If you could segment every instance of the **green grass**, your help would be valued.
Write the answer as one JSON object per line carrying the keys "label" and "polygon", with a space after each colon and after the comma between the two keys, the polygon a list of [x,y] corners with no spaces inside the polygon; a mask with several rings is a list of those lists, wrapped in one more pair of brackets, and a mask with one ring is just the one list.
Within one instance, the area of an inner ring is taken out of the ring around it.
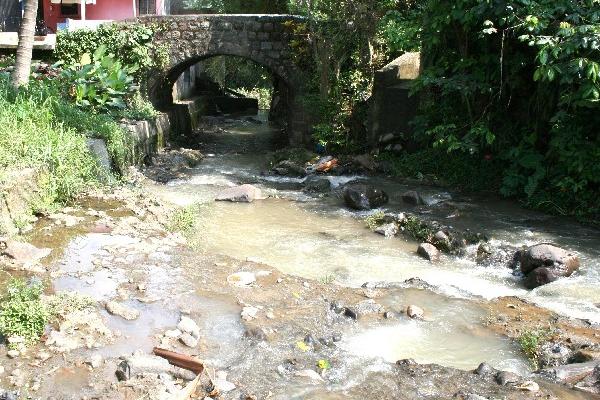
{"label": "green grass", "polygon": [[27,285],[23,280],[14,280],[9,284],[6,296],[5,295],[0,306],[0,334],[5,337],[19,336],[25,339],[25,344],[29,345],[36,341],[43,334],[45,327],[49,321],[51,314],[46,305],[42,302],[41,297],[44,287],[40,284]]}
{"label": "green grass", "polygon": [[[30,206],[33,212],[42,212],[69,201],[85,189],[98,185],[106,173],[98,165],[94,157],[89,153],[86,142],[89,137],[103,138],[115,165],[122,171],[133,159],[132,144],[126,139],[127,135],[111,117],[81,111],[74,105],[69,103],[61,96],[57,82],[47,81],[32,81],[27,88],[21,89],[17,94],[11,87],[6,74],[0,74],[0,171],[20,170],[26,168],[33,168],[38,171],[40,187],[40,191]],[[0,183],[4,177],[0,173]]]}

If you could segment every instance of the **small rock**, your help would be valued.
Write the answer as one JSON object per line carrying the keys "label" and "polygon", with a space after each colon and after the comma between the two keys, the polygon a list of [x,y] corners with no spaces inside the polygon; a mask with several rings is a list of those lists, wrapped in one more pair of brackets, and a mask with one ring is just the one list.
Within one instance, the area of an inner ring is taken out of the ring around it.
{"label": "small rock", "polygon": [[95,354],[91,356],[89,360],[86,361],[86,365],[87,364],[93,368],[95,369],[100,367],[102,365],[103,361],[103,357],[99,354]]}
{"label": "small rock", "polygon": [[466,395],[465,400],[488,400],[488,398],[481,396],[477,394],[471,393],[470,393]]}
{"label": "small rock", "polygon": [[539,385],[535,382],[530,380],[528,380],[516,386],[516,388],[525,391],[534,392],[538,392],[540,389]]}
{"label": "small rock", "polygon": [[316,371],[308,369],[304,369],[306,370],[295,371],[294,376],[299,377],[306,378],[313,381],[318,382],[324,382],[323,378],[319,375]]}
{"label": "small rock", "polygon": [[368,299],[360,302],[356,305],[356,311],[358,315],[379,314],[383,313],[385,311],[384,307],[376,302],[372,299]]}
{"label": "small rock", "polygon": [[414,305],[409,305],[407,309],[407,314],[410,318],[415,319],[422,319],[424,316],[424,310],[418,306]]}
{"label": "small rock", "polygon": [[195,348],[198,344],[199,343],[199,339],[193,336],[187,332],[184,332],[179,338],[180,341],[186,346],[191,348]]}
{"label": "small rock", "polygon": [[1,364],[0,366],[0,375],[4,374],[5,370],[3,366]]}
{"label": "small rock", "polygon": [[429,243],[422,243],[418,248],[417,253],[422,257],[432,262],[434,262],[439,261],[440,257],[440,251],[433,245]]}
{"label": "small rock", "polygon": [[356,320],[358,319],[358,315],[357,312],[345,306],[343,315],[351,319]]}
{"label": "small rock", "polygon": [[184,316],[182,316],[179,323],[178,323],[177,327],[181,332],[190,334],[191,335],[196,338],[200,338],[200,329],[196,323],[196,322],[191,319],[191,318]]}
{"label": "small rock", "polygon": [[409,191],[405,193],[401,196],[401,197],[404,202],[411,205],[415,205],[415,206],[424,204],[423,200],[419,193],[415,191]]}
{"label": "small rock", "polygon": [[395,311],[386,311],[384,314],[384,318],[393,320],[401,318],[402,314]]}
{"label": "small rock", "polygon": [[343,302],[338,300],[334,300],[336,301],[332,301],[330,305],[330,308],[334,313],[339,314],[343,313],[344,312],[346,308]]}
{"label": "small rock", "polygon": [[255,319],[259,311],[259,309],[255,307],[251,306],[245,306],[242,310],[241,314],[241,318],[246,321],[249,321]]}
{"label": "small rock", "polygon": [[175,338],[179,337],[182,333],[179,329],[175,329],[173,330],[169,330],[165,331],[164,336],[170,338]]}
{"label": "small rock", "polygon": [[495,380],[498,384],[503,386],[511,384],[517,384],[521,379],[518,375],[512,372],[506,371],[501,371],[496,374],[495,379]]}
{"label": "small rock", "polygon": [[242,271],[229,275],[227,278],[227,282],[232,285],[239,287],[247,287],[251,285],[256,281],[256,277],[254,273]]}
{"label": "small rock", "polygon": [[389,224],[384,224],[379,226],[375,228],[374,232],[384,236],[387,237],[393,237],[398,233],[399,229],[397,224],[395,223],[387,223]]}
{"label": "small rock", "polygon": [[40,249],[28,243],[25,243],[12,240],[5,240],[0,238],[0,255],[3,255],[15,260],[17,263],[26,264],[32,264],[37,262],[46,257],[51,253],[51,249]]}
{"label": "small rock", "polygon": [[331,181],[326,178],[318,176],[309,176],[304,182],[304,191],[310,193],[323,193],[331,191]]}
{"label": "small rock", "polygon": [[114,301],[108,301],[105,306],[106,310],[112,315],[119,316],[127,320],[135,320],[140,317],[140,312],[137,310]]}
{"label": "small rock", "polygon": [[224,190],[218,194],[215,200],[218,201],[243,202],[250,203],[256,200],[262,199],[262,194],[261,190],[251,185],[242,185],[235,187],[229,188]]}
{"label": "small rock", "polygon": [[20,353],[18,350],[9,350],[7,353],[8,358],[13,359],[19,357]]}
{"label": "small rock", "polygon": [[492,366],[484,362],[480,364],[474,372],[478,375],[483,376],[487,376],[497,372]]}

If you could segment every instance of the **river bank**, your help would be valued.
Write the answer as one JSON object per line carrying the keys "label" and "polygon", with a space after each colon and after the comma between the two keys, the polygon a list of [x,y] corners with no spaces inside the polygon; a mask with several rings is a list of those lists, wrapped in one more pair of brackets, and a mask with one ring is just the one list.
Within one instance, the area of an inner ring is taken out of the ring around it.
{"label": "river bank", "polygon": [[[199,137],[204,158],[194,151],[176,151],[158,156],[153,167],[130,174],[130,183],[109,192],[92,193],[71,207],[41,220],[26,238],[34,246],[53,250],[38,262],[23,263],[3,257],[2,286],[9,276],[37,276],[45,282],[48,294],[72,290],[93,300],[91,307],[65,314],[48,330],[41,343],[8,359],[6,347],[0,347],[1,366],[0,387],[34,398],[170,398],[190,377],[187,372],[171,368],[150,355],[155,345],[200,358],[207,368],[201,384],[202,395],[227,399],[445,398],[576,399],[593,398],[589,391],[598,389],[592,378],[578,384],[589,392],[576,391],[554,384],[540,374],[531,375],[532,367],[516,342],[524,333],[550,330],[547,353],[565,356],[545,363],[546,367],[572,362],[571,355],[584,353],[592,358],[600,343],[600,333],[587,303],[593,299],[548,295],[582,283],[594,290],[595,247],[582,248],[583,277],[572,277],[530,295],[506,269],[478,267],[462,258],[446,256],[435,266],[416,256],[416,241],[387,239],[368,230],[361,219],[369,214],[344,211],[337,196],[302,192],[302,180],[260,172],[274,133],[266,125],[247,120],[220,122]],[[488,214],[469,203],[469,218],[452,224],[469,228],[477,224],[503,241],[521,235],[519,222],[491,221]],[[225,188],[244,183],[259,185],[270,198],[250,204],[214,203],[215,196]],[[543,224],[548,229],[532,232],[528,240],[535,241],[559,228],[552,221],[536,218],[534,224]],[[579,230],[570,243],[595,243]],[[329,177],[334,185],[356,176]],[[443,208],[431,208],[427,215],[448,211]],[[392,200],[389,209],[406,206]],[[180,207],[194,211],[181,217]],[[569,301],[581,303],[581,309],[570,306]],[[547,304],[553,311],[534,305]]]}

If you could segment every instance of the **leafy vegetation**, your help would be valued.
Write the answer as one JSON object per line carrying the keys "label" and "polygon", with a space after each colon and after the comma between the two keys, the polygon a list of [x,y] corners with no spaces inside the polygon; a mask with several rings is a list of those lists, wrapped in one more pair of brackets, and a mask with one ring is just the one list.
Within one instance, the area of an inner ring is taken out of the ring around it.
{"label": "leafy vegetation", "polygon": [[26,346],[36,341],[42,335],[51,315],[50,311],[42,301],[41,297],[43,292],[43,287],[41,283],[33,283],[29,285],[24,280],[14,280],[9,284],[7,292],[0,304],[0,334],[5,337],[18,336],[24,338]]}
{"label": "leafy vegetation", "polygon": [[82,29],[67,32],[63,31],[59,32],[54,56],[66,65],[77,65],[85,54],[93,54],[102,46],[106,46],[106,54],[112,54],[120,64],[129,68],[135,68],[134,76],[137,83],[143,83],[148,72],[154,69],[163,69],[168,63],[168,49],[153,43],[154,34],[160,30],[160,26],[151,26],[136,24],[105,24],[94,30]]}
{"label": "leafy vegetation", "polygon": [[70,65],[63,71],[62,76],[69,86],[69,94],[76,105],[83,109],[99,112],[109,113],[115,110],[121,110],[126,108],[126,98],[136,91],[133,74],[138,67],[124,66],[110,54],[106,54],[106,45],[101,45],[96,50],[91,58],[89,54],[85,53],[79,63]]}
{"label": "leafy vegetation", "polygon": [[[443,151],[468,154],[475,158],[500,160],[501,194],[524,198],[530,206],[555,213],[581,215],[599,213],[600,206],[596,200],[600,184],[600,172],[598,165],[592,161],[600,156],[600,137],[596,128],[600,122],[600,14],[597,0],[571,0],[503,1],[484,2],[475,0],[457,2],[429,1],[423,14],[423,51],[426,68],[414,91],[421,94],[421,110],[415,124],[414,140],[424,146],[432,145]],[[469,169],[478,174],[485,170]]]}
{"label": "leafy vegetation", "polygon": [[198,219],[199,205],[191,205],[189,206],[183,207],[176,210],[172,215],[170,219],[168,227],[170,231],[182,233],[184,236],[188,236],[196,225]]}
{"label": "leafy vegetation", "polygon": [[539,330],[528,330],[524,332],[519,336],[518,341],[524,354],[528,357],[534,369],[539,369],[539,360],[538,351],[543,344],[547,340],[550,335],[550,331],[541,329]]}
{"label": "leafy vegetation", "polygon": [[378,227],[384,222],[385,215],[382,211],[378,211],[370,215],[365,219],[365,223],[368,228],[372,230],[374,230]]}
{"label": "leafy vegetation", "polygon": [[6,338],[13,336],[23,337],[25,346],[32,344],[39,339],[44,332],[46,325],[56,318],[63,317],[70,313],[86,309],[95,306],[95,301],[87,296],[83,296],[75,292],[61,292],[51,296],[43,297],[44,288],[41,282],[35,281],[28,283],[21,279],[14,279],[8,284],[7,291],[0,304],[0,335]]}

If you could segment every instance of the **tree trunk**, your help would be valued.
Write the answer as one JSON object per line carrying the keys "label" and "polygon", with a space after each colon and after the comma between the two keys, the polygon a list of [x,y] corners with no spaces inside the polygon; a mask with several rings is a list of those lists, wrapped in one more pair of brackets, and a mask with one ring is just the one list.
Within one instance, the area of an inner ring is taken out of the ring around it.
{"label": "tree trunk", "polygon": [[12,74],[12,85],[17,88],[28,83],[31,72],[31,64],[34,38],[36,25],[36,21],[38,6],[38,0],[25,0],[25,7],[22,21],[19,33],[19,40],[17,50],[14,70]]}

